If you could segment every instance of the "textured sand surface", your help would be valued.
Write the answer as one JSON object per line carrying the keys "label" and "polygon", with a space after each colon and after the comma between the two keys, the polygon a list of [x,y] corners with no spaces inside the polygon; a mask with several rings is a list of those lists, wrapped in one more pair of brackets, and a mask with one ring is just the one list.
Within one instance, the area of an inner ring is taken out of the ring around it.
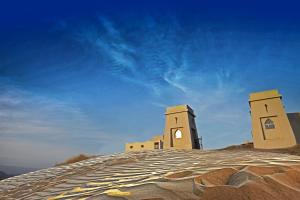
{"label": "textured sand surface", "polygon": [[169,150],[154,151],[131,153],[123,153],[106,156],[100,156],[73,164],[45,169],[14,177],[0,181],[0,199],[142,199],[146,200],[179,199],[269,199],[275,200],[280,199],[300,199],[300,157],[286,154],[240,150],[224,150],[220,151],[180,150],[173,151]]}

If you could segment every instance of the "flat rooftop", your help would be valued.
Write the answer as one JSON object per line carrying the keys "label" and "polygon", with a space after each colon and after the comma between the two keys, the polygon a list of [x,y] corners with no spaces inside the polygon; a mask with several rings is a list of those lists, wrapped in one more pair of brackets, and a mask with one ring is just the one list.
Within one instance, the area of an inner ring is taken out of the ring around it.
{"label": "flat rooftop", "polygon": [[194,114],[194,112],[192,108],[187,105],[176,105],[178,106],[167,107],[166,112],[165,114],[167,115],[168,114],[177,113],[184,112],[188,112],[192,114],[193,116]]}
{"label": "flat rooftop", "polygon": [[249,95],[249,99],[250,103],[252,101],[256,101],[266,99],[275,98],[279,98],[277,97],[281,98],[282,96],[279,92],[279,91],[275,89],[273,90],[269,90],[260,92],[252,93]]}

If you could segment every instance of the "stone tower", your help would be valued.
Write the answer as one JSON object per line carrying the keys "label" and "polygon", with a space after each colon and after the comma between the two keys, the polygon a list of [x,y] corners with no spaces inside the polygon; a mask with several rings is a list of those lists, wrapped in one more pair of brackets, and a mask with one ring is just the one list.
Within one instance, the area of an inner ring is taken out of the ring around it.
{"label": "stone tower", "polygon": [[252,134],[254,146],[256,148],[264,149],[285,148],[293,146],[297,144],[296,138],[283,105],[281,101],[282,97],[277,90],[271,90],[255,93],[250,94],[249,103],[251,112],[252,126]]}
{"label": "stone tower", "polygon": [[163,149],[200,149],[200,145],[195,122],[195,116],[193,110],[187,105],[178,105],[180,106],[168,107],[165,114],[166,118],[164,135],[163,140]]}

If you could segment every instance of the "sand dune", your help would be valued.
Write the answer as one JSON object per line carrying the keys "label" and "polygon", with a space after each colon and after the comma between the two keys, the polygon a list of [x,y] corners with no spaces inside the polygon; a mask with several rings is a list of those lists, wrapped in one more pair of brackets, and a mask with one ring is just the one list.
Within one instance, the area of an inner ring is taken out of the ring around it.
{"label": "sand dune", "polygon": [[[247,200],[251,199],[256,200],[280,200],[289,199],[300,200],[300,172],[294,168],[299,168],[299,164],[297,167],[287,167],[277,166],[265,167],[249,166],[237,171],[230,169],[221,169],[216,173],[212,172],[207,174],[213,174],[212,177],[205,174],[194,179],[195,183],[195,190],[202,199],[221,199],[225,200],[234,199],[243,199]],[[207,180],[210,184],[209,185],[205,184]]]}
{"label": "sand dune", "polygon": [[184,174],[190,177],[190,171],[186,172],[184,171],[167,174],[167,181],[153,183],[132,188],[125,190],[130,193],[130,197],[125,199],[146,199],[150,200],[158,199],[162,200],[181,199],[217,200],[296,200],[300,200],[300,173],[299,169],[300,165],[296,166],[263,166],[259,167],[253,166],[247,166],[236,168],[225,168],[211,171],[195,177],[184,179]]}
{"label": "sand dune", "polygon": [[241,150],[236,149],[219,151],[179,150],[174,151],[168,150],[114,154],[109,156],[100,156],[68,165],[59,166],[14,177],[0,181],[0,199],[69,199],[123,199],[162,200],[201,199],[205,200],[210,199],[272,200],[300,200],[300,157],[286,154]]}

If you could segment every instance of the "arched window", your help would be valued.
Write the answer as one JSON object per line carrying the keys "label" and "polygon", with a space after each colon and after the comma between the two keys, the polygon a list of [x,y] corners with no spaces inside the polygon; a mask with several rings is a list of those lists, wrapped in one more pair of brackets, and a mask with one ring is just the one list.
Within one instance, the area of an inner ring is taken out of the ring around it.
{"label": "arched window", "polygon": [[264,125],[265,125],[265,129],[275,129],[275,125],[273,121],[272,120],[268,118],[265,122]]}
{"label": "arched window", "polygon": [[178,129],[175,133],[175,138],[182,138],[182,132],[179,130]]}

